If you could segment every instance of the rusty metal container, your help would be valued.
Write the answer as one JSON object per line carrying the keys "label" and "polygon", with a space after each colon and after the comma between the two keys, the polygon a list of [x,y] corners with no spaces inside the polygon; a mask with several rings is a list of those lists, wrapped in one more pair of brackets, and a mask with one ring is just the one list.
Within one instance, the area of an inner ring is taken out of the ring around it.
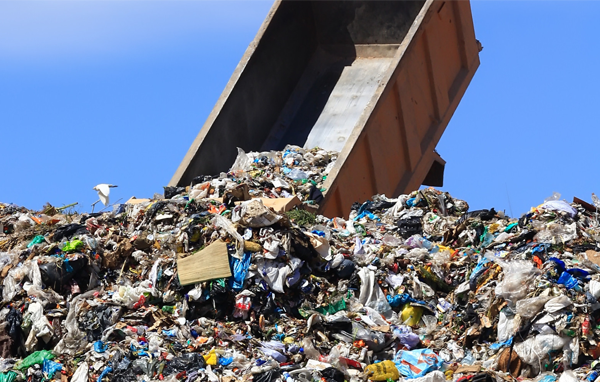
{"label": "rusty metal container", "polygon": [[280,1],[275,2],[254,40],[249,46],[200,132],[171,180],[170,185],[187,185],[197,175],[227,171],[235,159],[238,146],[247,151],[282,150],[286,144],[340,151],[338,159],[325,184],[327,191],[319,212],[327,216],[347,216],[352,202],[365,200],[378,193],[392,196],[417,189],[421,184],[442,186],[445,163],[435,151],[435,147],[462,97],[479,64],[479,46],[475,37],[469,1]]}

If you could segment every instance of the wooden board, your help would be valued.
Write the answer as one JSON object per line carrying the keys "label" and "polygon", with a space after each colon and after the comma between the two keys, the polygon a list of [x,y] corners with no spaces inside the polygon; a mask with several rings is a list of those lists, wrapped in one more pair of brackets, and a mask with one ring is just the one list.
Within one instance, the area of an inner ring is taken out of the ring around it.
{"label": "wooden board", "polygon": [[232,276],[230,268],[226,242],[220,240],[211,244],[202,250],[196,253],[183,258],[178,258],[177,262],[178,274],[181,285],[189,285],[204,281]]}

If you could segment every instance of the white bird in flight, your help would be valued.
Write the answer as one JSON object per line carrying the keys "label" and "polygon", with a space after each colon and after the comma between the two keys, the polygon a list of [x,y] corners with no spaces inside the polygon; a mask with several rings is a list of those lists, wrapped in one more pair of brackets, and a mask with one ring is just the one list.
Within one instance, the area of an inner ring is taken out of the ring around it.
{"label": "white bird in flight", "polygon": [[97,184],[93,189],[97,191],[100,200],[105,206],[109,204],[109,200],[110,188],[114,188],[119,186],[109,184]]}

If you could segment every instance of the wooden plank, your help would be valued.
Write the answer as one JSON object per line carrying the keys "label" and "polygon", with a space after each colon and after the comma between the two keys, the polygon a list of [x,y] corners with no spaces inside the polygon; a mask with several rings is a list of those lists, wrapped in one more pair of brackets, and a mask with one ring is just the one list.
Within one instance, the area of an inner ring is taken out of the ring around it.
{"label": "wooden plank", "polygon": [[230,268],[227,247],[225,242],[218,240],[202,250],[196,253],[183,258],[177,258],[178,275],[181,285],[189,285],[204,281],[232,276]]}

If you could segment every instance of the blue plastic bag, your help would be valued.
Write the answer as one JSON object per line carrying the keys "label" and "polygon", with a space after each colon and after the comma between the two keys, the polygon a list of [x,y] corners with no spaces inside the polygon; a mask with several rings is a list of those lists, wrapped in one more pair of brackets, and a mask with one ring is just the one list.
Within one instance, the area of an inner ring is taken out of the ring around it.
{"label": "blue plastic bag", "polygon": [[103,353],[107,350],[107,346],[101,341],[96,341],[93,346],[94,346],[94,350],[99,353]]}
{"label": "blue plastic bag", "polygon": [[230,266],[232,274],[232,277],[229,278],[229,286],[235,291],[240,291],[243,287],[245,279],[247,275],[251,260],[252,254],[248,252],[245,252],[241,260],[230,256]]}
{"label": "blue plastic bag", "polygon": [[43,368],[43,373],[47,375],[51,379],[57,371],[58,372],[62,370],[62,365],[59,363],[47,359],[45,360],[44,360],[42,368]]}
{"label": "blue plastic bag", "polygon": [[562,272],[562,273],[557,281],[557,283],[564,285],[567,289],[571,289],[576,288],[576,290],[578,286],[578,282],[577,279],[572,276],[567,272],[565,271],[566,272]]}
{"label": "blue plastic bag", "polygon": [[394,362],[399,372],[407,378],[410,379],[421,377],[432,371],[439,369],[443,363],[442,359],[430,349],[418,349],[410,351],[402,350],[397,352],[394,358]]}
{"label": "blue plastic bag", "polygon": [[98,377],[97,382],[101,382],[103,378],[107,376],[107,375],[113,371],[113,370],[111,366],[107,366],[101,373]]}

